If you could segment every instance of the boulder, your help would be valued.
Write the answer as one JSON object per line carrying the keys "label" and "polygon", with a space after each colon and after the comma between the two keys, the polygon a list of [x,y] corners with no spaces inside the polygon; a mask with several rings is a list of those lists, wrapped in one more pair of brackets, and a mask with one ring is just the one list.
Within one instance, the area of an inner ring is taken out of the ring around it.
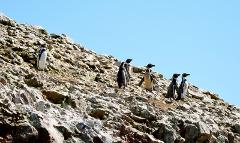
{"label": "boulder", "polygon": [[17,142],[36,142],[38,137],[38,132],[33,126],[28,123],[24,122],[26,123],[21,123],[15,126],[14,132],[13,130],[15,137],[14,135],[14,140]]}
{"label": "boulder", "polygon": [[234,133],[238,133],[240,136],[240,122],[236,122],[238,123],[234,123],[232,127],[232,129]]}
{"label": "boulder", "polygon": [[183,111],[187,111],[190,110],[191,106],[187,105],[188,104],[184,104],[179,106],[176,108]]}
{"label": "boulder", "polygon": [[200,122],[196,123],[196,124],[199,130],[199,134],[197,139],[197,143],[204,143],[208,141],[211,137],[211,131],[207,124],[206,124],[202,122]]}
{"label": "boulder", "polygon": [[202,93],[210,97],[212,99],[217,100],[221,99],[218,97],[220,96],[216,94],[208,91],[205,91]]}
{"label": "boulder", "polygon": [[161,123],[158,125],[158,129],[157,130],[153,132],[153,136],[158,139],[162,140],[167,143],[174,143],[177,138],[177,135],[175,130],[169,125],[163,124],[165,123]]}
{"label": "boulder", "polygon": [[60,92],[49,90],[43,90],[42,92],[43,96],[44,94],[46,98],[51,102],[55,104],[62,104],[65,99],[66,101],[66,96],[60,93]]}
{"label": "boulder", "polygon": [[109,111],[105,109],[99,108],[95,109],[93,109],[89,115],[95,118],[102,120],[108,117],[109,113]]}
{"label": "boulder", "polygon": [[29,86],[34,87],[42,87],[43,86],[43,82],[36,77],[33,77],[29,79],[25,79],[25,83]]}
{"label": "boulder", "polygon": [[185,136],[186,142],[191,143],[195,143],[199,134],[199,130],[197,126],[193,124],[185,124],[185,130],[184,128],[185,132]]}
{"label": "boulder", "polygon": [[0,14],[0,23],[4,25],[9,26],[15,27],[16,26],[16,22],[5,16],[1,13]]}

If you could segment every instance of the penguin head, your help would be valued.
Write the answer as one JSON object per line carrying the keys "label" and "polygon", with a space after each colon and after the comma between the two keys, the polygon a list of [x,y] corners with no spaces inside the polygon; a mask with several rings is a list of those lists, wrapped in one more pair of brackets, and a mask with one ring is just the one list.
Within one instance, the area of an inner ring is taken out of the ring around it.
{"label": "penguin head", "polygon": [[126,63],[131,63],[132,59],[128,59],[127,58]]}
{"label": "penguin head", "polygon": [[46,48],[42,48],[39,50],[40,54],[46,51]]}
{"label": "penguin head", "polygon": [[184,74],[183,72],[182,77],[186,77],[190,75],[191,74],[185,73]]}
{"label": "penguin head", "polygon": [[156,66],[150,63],[145,67],[150,68],[154,67]]}
{"label": "penguin head", "polygon": [[173,75],[173,79],[174,77],[175,79],[179,77],[180,75],[181,74],[174,73]]}
{"label": "penguin head", "polygon": [[123,68],[125,63],[123,61],[120,66],[122,68]]}

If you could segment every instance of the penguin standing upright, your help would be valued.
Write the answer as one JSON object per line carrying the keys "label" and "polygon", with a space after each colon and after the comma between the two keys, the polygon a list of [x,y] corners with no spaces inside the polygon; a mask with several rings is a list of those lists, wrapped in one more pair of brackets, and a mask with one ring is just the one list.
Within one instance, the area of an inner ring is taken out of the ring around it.
{"label": "penguin standing upright", "polygon": [[119,70],[117,74],[117,80],[118,86],[120,89],[123,85],[124,89],[127,85],[127,78],[125,66],[125,62],[122,62],[119,68]]}
{"label": "penguin standing upright", "polygon": [[145,73],[142,79],[139,83],[138,85],[141,86],[144,81],[144,87],[146,90],[151,92],[152,91],[153,91],[154,82],[154,78],[152,73],[152,69],[151,68],[156,66],[152,64],[151,64],[149,64],[146,66],[147,70],[146,68]]}
{"label": "penguin standing upright", "polygon": [[125,65],[124,65],[126,70],[127,78],[127,82],[129,82],[131,77],[131,73],[130,75],[131,71],[131,67],[130,69],[131,65],[130,64],[132,60],[133,59],[128,59],[125,61]]}
{"label": "penguin standing upright", "polygon": [[188,92],[188,83],[186,77],[190,75],[191,74],[183,73],[182,76],[182,80],[178,90],[178,99],[177,97],[178,100],[183,99],[185,98]]}
{"label": "penguin standing upright", "polygon": [[47,53],[47,52],[46,48],[41,48],[39,51],[37,59],[37,68],[40,70],[44,70],[46,67]]}
{"label": "penguin standing upright", "polygon": [[178,87],[177,78],[181,75],[179,74],[175,74],[177,73],[173,74],[171,83],[170,84],[168,88],[167,95],[166,96],[168,99],[169,97],[172,102],[172,98],[175,99],[177,98],[176,92],[178,91]]}

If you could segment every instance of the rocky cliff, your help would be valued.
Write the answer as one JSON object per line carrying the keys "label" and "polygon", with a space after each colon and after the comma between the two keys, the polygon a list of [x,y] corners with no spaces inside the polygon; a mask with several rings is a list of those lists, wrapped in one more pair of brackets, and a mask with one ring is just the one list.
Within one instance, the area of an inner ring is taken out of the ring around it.
{"label": "rocky cliff", "polygon": [[[118,60],[111,56],[99,55],[92,51],[85,48],[78,44],[74,43],[65,35],[50,34],[44,29],[40,27],[23,24],[19,24],[7,17],[1,14],[0,19],[0,129],[0,142],[33,143],[48,143],[52,142],[61,143],[78,143],[82,142],[97,143],[182,143],[240,143],[240,109],[232,105],[227,104],[215,94],[201,89],[195,86],[190,85],[189,97],[184,101],[177,101],[173,103],[167,103],[164,97],[169,81],[165,79],[159,74],[155,73],[159,81],[159,91],[151,93],[144,90],[136,85],[140,80],[143,74],[143,68],[134,67],[133,70],[131,84],[124,90],[119,90],[115,81],[118,68],[117,64]],[[47,45],[48,53],[48,68],[44,71],[38,71],[36,68],[36,57],[39,49],[43,44]]]}

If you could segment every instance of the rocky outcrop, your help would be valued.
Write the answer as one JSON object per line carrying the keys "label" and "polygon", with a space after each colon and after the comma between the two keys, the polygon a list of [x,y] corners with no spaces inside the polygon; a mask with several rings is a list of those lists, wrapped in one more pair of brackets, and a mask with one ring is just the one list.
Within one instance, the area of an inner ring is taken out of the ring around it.
{"label": "rocky outcrop", "polygon": [[[120,61],[111,56],[99,55],[92,51],[87,49],[80,45],[72,42],[66,35],[50,34],[44,29],[40,27],[23,24],[19,24],[13,20],[1,14],[0,17],[0,70],[0,142],[40,142],[48,143],[52,142],[61,143],[77,143],[81,142],[98,143],[182,143],[223,143],[227,142],[232,143],[236,143],[240,142],[240,109],[235,106],[224,102],[217,94],[204,90],[190,84],[189,94],[186,100],[170,103],[164,97],[167,91],[167,87],[170,81],[165,79],[161,74],[155,73],[158,82],[157,91],[148,92],[137,86],[143,75],[144,68],[133,66],[130,85],[123,90],[118,89],[115,81]],[[36,58],[38,49],[45,44],[48,50],[47,69],[39,72],[36,68]]]}

